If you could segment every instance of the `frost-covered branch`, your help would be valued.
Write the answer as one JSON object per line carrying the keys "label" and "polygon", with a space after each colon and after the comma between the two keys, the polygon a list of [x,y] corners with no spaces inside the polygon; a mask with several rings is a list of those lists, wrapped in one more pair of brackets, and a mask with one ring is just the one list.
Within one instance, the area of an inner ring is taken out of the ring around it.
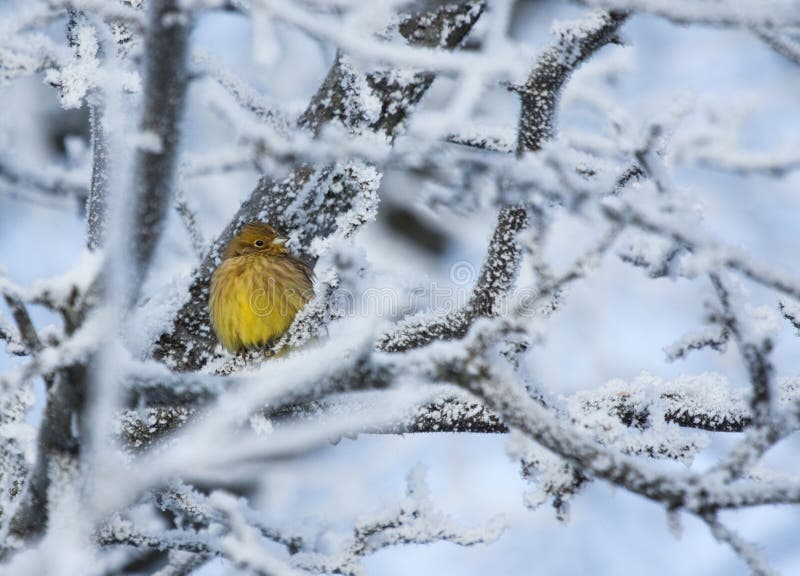
{"label": "frost-covered branch", "polygon": [[784,318],[790,322],[794,328],[800,331],[800,305],[795,301],[787,299],[780,299],[779,306]]}
{"label": "frost-covered branch", "polygon": [[[88,99],[92,171],[88,194],[86,199],[87,247],[92,250],[99,248],[104,241],[106,223],[106,206],[108,194],[108,185],[109,154],[104,124],[105,116],[105,106],[102,94],[98,94],[97,87]],[[84,13],[70,8],[67,26],[67,37],[76,59],[80,58],[84,50],[88,51],[86,55],[93,59],[101,52],[102,43],[98,42],[97,35],[89,24]],[[83,43],[93,46],[82,46]],[[86,33],[90,29],[94,33]]]}
{"label": "frost-covered branch", "polygon": [[[378,344],[381,349],[389,351],[400,351],[423,346],[436,339],[449,339],[463,336],[476,318],[493,314],[501,299],[509,290],[517,272],[522,251],[516,235],[527,226],[528,218],[525,206],[508,206],[501,209],[482,268],[469,302],[464,308],[445,315],[411,317],[385,335]],[[520,95],[521,105],[517,149],[518,153],[538,150],[544,142],[552,137],[559,94],[574,69],[601,47],[613,39],[619,26],[624,22],[626,14],[592,14],[587,20],[567,25],[558,35],[558,40],[539,58],[525,85],[513,88]]]}
{"label": "frost-covered branch", "polygon": [[188,15],[182,12],[177,0],[157,0],[150,5],[145,46],[147,54],[144,91],[144,102],[140,130],[154,140],[152,149],[139,149],[135,163],[136,181],[133,210],[135,226],[132,234],[135,274],[140,277],[146,273],[153,256],[172,197],[188,79],[187,62],[189,26]]}
{"label": "frost-covered branch", "polygon": [[673,152],[674,159],[678,162],[745,176],[752,175],[760,175],[775,178],[783,178],[800,169],[800,157],[795,146],[788,143],[767,152],[746,151],[738,140],[738,134],[727,127],[721,131],[717,127],[714,131],[704,130],[685,141],[679,141]]}
{"label": "frost-covered branch", "polygon": [[87,197],[87,186],[80,182],[80,178],[68,173],[61,173],[55,170],[49,171],[23,171],[14,166],[4,158],[0,163],[0,182],[7,188],[11,190],[30,189],[40,195],[49,202],[54,197],[75,198],[79,203]]}
{"label": "frost-covered branch", "polygon": [[572,72],[603,46],[615,40],[618,29],[627,20],[627,12],[593,12],[581,20],[564,24],[554,31],[556,38],[552,45],[542,54],[524,84],[511,88],[520,95],[521,111],[519,119],[517,153],[539,150],[545,142],[553,138],[559,97]]}
{"label": "frost-covered branch", "polygon": [[682,25],[695,24],[743,28],[762,27],[769,29],[800,25],[800,17],[789,3],[778,0],[768,0],[761,2],[748,4],[746,10],[738,1],[676,0],[666,3],[659,0],[578,0],[583,4],[611,9],[624,10],[639,13],[653,14]]}
{"label": "frost-covered branch", "polygon": [[668,360],[672,361],[684,358],[692,351],[698,350],[709,349],[719,352],[725,352],[730,335],[728,328],[723,328],[720,330],[711,329],[703,332],[687,334],[679,340],[665,349],[666,356]]}
{"label": "frost-covered branch", "polygon": [[256,90],[237,77],[213,58],[210,54],[200,51],[193,51],[192,56],[192,70],[194,77],[209,77],[215,80],[235,101],[239,106],[255,115],[259,120],[270,123],[280,130],[286,130],[289,125],[289,120]]}
{"label": "frost-covered branch", "polygon": [[508,328],[501,323],[497,326],[486,325],[480,329],[476,326],[467,337],[467,359],[461,353],[452,359],[454,367],[467,361],[467,377],[458,378],[457,383],[480,399],[510,427],[569,462],[588,475],[604,480],[652,500],[663,503],[672,509],[683,509],[695,513],[703,513],[723,509],[769,504],[776,497],[786,498],[785,502],[795,502],[800,495],[800,483],[794,481],[784,485],[757,482],[748,486],[719,484],[714,477],[706,479],[697,473],[671,474],[660,473],[617,451],[596,443],[560,420],[549,410],[532,399],[522,387],[515,385],[514,377],[507,365],[500,365],[485,358],[486,353],[495,345],[493,341]]}
{"label": "frost-covered branch", "polygon": [[325,20],[299,6],[283,0],[257,0],[273,17],[300,27],[312,35],[329,42],[355,57],[373,60],[400,68],[413,68],[441,72],[469,72],[471,68],[494,68],[498,70],[515,71],[517,65],[512,61],[493,61],[490,57],[464,51],[450,52],[433,48],[451,48],[460,43],[465,31],[470,29],[483,10],[484,4],[483,0],[475,0],[447,5],[404,19],[400,26],[400,32],[412,45],[383,42],[359,29],[349,26],[330,26]]}
{"label": "frost-covered branch", "polygon": [[704,238],[696,232],[663,218],[634,207],[627,203],[619,203],[607,202],[602,208],[604,213],[610,220],[635,227],[650,233],[670,239],[690,249],[695,253],[704,253],[720,265],[735,271],[756,282],[793,298],[800,299],[800,282],[782,271],[776,270],[741,253],[719,245],[711,240]]}
{"label": "frost-covered branch", "polygon": [[137,530],[128,522],[119,519],[103,527],[99,533],[97,540],[100,545],[108,546],[115,545],[123,545],[138,548],[150,548],[160,550],[176,550],[201,554],[209,554],[211,549],[208,543],[204,540],[203,536],[187,530],[159,530],[148,532]]}
{"label": "frost-covered branch", "polygon": [[776,572],[771,568],[766,558],[758,547],[748,542],[732,530],[724,525],[719,519],[716,513],[702,514],[701,517],[708,526],[711,532],[716,539],[721,542],[727,543],[731,548],[750,568],[754,576],[775,576]]}
{"label": "frost-covered branch", "polygon": [[176,189],[175,196],[175,209],[179,214],[189,236],[196,255],[201,259],[205,254],[206,244],[200,231],[195,213],[188,204],[183,190],[180,186]]}
{"label": "frost-covered branch", "polygon": [[31,319],[26,306],[19,298],[12,294],[4,293],[4,299],[9,309],[16,324],[17,329],[16,333],[7,328],[1,332],[5,335],[2,337],[10,343],[17,341],[24,346],[28,354],[34,354],[38,353],[42,350],[43,346],[35,327]]}
{"label": "frost-covered branch", "polygon": [[424,346],[435,340],[450,339],[462,337],[477,318],[494,315],[497,307],[511,286],[516,276],[522,251],[517,238],[518,233],[527,225],[528,216],[524,207],[512,206],[501,209],[497,221],[481,271],[468,303],[464,308],[445,314],[413,316],[401,322],[382,337],[378,343],[379,349],[391,352],[398,352]]}
{"label": "frost-covered branch", "polygon": [[[208,497],[193,490],[188,486],[181,486],[160,494],[157,498],[158,506],[161,510],[176,514],[180,519],[180,523],[192,528],[165,530],[149,530],[137,528],[132,522],[118,517],[102,527],[97,534],[98,543],[104,546],[127,546],[135,548],[188,553],[188,555],[173,558],[177,565],[175,569],[188,564],[190,569],[198,566],[213,556],[227,558],[236,564],[242,563],[240,556],[242,552],[240,545],[233,546],[236,535],[249,534],[270,539],[287,546],[290,553],[295,554],[305,545],[300,537],[285,537],[278,531],[260,525],[253,511],[247,509],[244,502],[221,492],[215,492]],[[262,544],[254,539],[248,545],[260,549]],[[221,537],[220,532],[224,532],[228,535]]]}
{"label": "frost-covered branch", "polygon": [[722,309],[721,323],[726,327],[736,341],[741,355],[748,371],[752,388],[751,407],[756,423],[762,425],[770,416],[773,393],[773,386],[772,381],[774,369],[768,357],[773,345],[769,338],[754,342],[753,335],[749,335],[734,311],[731,301],[731,294],[721,276],[711,273],[710,278],[719,299]]}
{"label": "frost-covered branch", "polygon": [[6,352],[15,355],[24,355],[29,353],[20,336],[19,330],[7,319],[5,315],[0,315],[0,340],[6,341]]}
{"label": "frost-covered branch", "polygon": [[[142,130],[153,132],[159,140],[159,152],[140,151],[137,166],[137,195],[133,207],[137,224],[133,229],[136,270],[141,275],[147,271],[159,235],[164,213],[165,199],[169,199],[179,138],[178,124],[181,118],[185,88],[185,46],[188,33],[176,4],[166,1],[152,5],[146,45],[152,57],[148,60]],[[88,381],[87,357],[96,345],[96,340],[102,332],[94,323],[103,323],[103,315],[96,312],[93,319],[80,325],[81,317],[67,318],[70,331],[75,330],[73,337],[55,348],[49,349],[21,368],[14,377],[24,381],[38,374],[50,374],[57,369],[65,369],[56,373],[57,380],[48,389],[44,416],[39,431],[37,459],[27,483],[26,495],[13,520],[12,530],[20,539],[38,536],[46,527],[48,520],[48,495],[53,467],[60,466],[70,469],[79,456],[81,445],[79,430],[83,412]],[[132,290],[129,298],[135,298],[139,290]],[[161,53],[171,56],[154,58]]]}
{"label": "frost-covered branch", "polygon": [[778,30],[773,30],[768,27],[754,27],[754,33],[769,46],[778,53],[794,64],[800,65],[800,41],[792,38]]}
{"label": "frost-covered branch", "polygon": [[425,469],[419,465],[407,477],[406,497],[395,511],[382,512],[374,518],[363,520],[355,526],[351,540],[334,554],[325,554],[300,552],[297,556],[297,565],[311,571],[354,576],[361,573],[360,564],[361,559],[387,547],[411,544],[422,544],[440,541],[446,541],[463,546],[490,543],[499,538],[504,528],[501,520],[496,518],[485,528],[471,529],[463,528],[453,520],[435,510],[433,501],[425,481]]}
{"label": "frost-covered branch", "polygon": [[512,142],[509,134],[496,134],[489,131],[477,130],[473,132],[462,132],[451,134],[447,139],[449,142],[482,150],[507,153],[515,151],[516,144]]}
{"label": "frost-covered branch", "polygon": [[106,140],[103,127],[103,119],[104,109],[101,103],[90,104],[90,115],[92,158],[92,174],[86,208],[87,212],[87,246],[91,249],[97,249],[102,245],[105,234],[106,218],[106,203],[108,195],[108,153]]}
{"label": "frost-covered branch", "polygon": [[44,414],[38,432],[38,447],[35,464],[27,480],[23,499],[11,522],[11,533],[22,539],[36,537],[45,529],[48,521],[48,492],[53,474],[60,468],[69,473],[78,455],[81,443],[77,426],[83,409],[88,378],[86,362],[90,354],[95,351],[99,343],[99,328],[104,322],[104,315],[96,313],[85,322],[72,337],[57,346],[44,349],[29,362],[18,367],[9,374],[0,378],[0,388],[13,388],[24,384],[36,376],[43,376],[48,384]]}
{"label": "frost-covered branch", "polygon": [[[709,374],[694,378],[683,378],[669,382],[643,377],[631,383],[613,381],[596,390],[566,397],[563,402],[581,415],[575,422],[585,419],[602,422],[611,417],[617,427],[628,427],[636,438],[621,439],[623,444],[633,449],[632,441],[638,445],[637,449],[652,454],[664,454],[667,447],[650,444],[661,442],[664,424],[673,424],[683,428],[719,432],[743,432],[752,426],[752,416],[745,394],[730,387],[723,378]],[[195,418],[198,411],[229,389],[247,380],[248,376],[217,377],[207,382],[197,377],[174,375],[173,381],[158,377],[154,383],[142,382],[129,399],[131,406],[140,408],[126,412],[120,421],[120,432],[125,444],[133,451],[142,450]],[[393,353],[357,363],[355,368],[332,377],[326,384],[328,394],[294,395],[260,413],[276,428],[293,422],[368,415],[381,391],[397,386],[400,380],[412,376],[400,357]],[[353,434],[394,434],[455,432],[466,433],[508,433],[508,427],[498,415],[484,405],[450,391],[442,391],[437,398],[421,405],[395,419],[353,430]],[[453,372],[446,363],[422,367],[418,378],[433,378],[442,383],[456,383],[466,375],[459,371]],[[780,406],[791,413],[800,401],[796,380],[783,379],[777,388]],[[781,430],[795,430],[794,425],[769,428],[773,443],[786,434],[774,435]],[[648,439],[640,434],[653,429],[657,434]],[[686,440],[675,438],[679,444]]]}

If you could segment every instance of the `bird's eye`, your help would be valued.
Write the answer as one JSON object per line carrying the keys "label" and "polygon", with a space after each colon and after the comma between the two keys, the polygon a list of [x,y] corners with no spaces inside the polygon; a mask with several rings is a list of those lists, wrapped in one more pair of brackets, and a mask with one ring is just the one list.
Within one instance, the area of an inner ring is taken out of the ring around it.
{"label": "bird's eye", "polygon": [[263,240],[258,240],[256,241],[255,242],[255,246],[260,247],[262,247],[264,244]]}

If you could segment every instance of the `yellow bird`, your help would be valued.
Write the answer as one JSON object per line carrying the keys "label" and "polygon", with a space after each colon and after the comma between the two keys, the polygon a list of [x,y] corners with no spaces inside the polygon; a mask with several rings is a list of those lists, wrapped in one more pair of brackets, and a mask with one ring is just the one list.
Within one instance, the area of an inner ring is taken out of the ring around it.
{"label": "yellow bird", "polygon": [[273,227],[258,221],[246,224],[236,237],[231,240],[224,253],[222,262],[212,275],[209,306],[212,325],[219,340],[228,351],[233,353],[251,347],[267,344],[283,334],[289,327],[297,313],[314,295],[311,268],[290,254],[285,246],[286,238],[280,237]]}

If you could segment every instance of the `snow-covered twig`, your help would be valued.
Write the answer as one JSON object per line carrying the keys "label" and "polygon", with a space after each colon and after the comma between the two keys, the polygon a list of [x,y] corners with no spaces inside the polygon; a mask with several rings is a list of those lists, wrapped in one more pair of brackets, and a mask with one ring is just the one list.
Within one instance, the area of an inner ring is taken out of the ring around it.
{"label": "snow-covered twig", "polygon": [[768,562],[761,551],[754,545],[745,540],[735,532],[723,524],[719,519],[717,513],[708,513],[699,515],[707,525],[713,535],[717,540],[728,544],[731,548],[750,568],[754,576],[776,576],[777,573],[770,567]]}
{"label": "snow-covered twig", "polygon": [[14,283],[0,271],[0,293],[20,303],[41,305],[60,315],[64,322],[66,332],[70,334],[76,331],[84,320],[87,309],[87,300],[91,297],[92,288],[97,279],[99,269],[103,261],[102,255],[89,252],[85,252],[75,267],[63,274],[52,278],[38,281],[29,290]]}
{"label": "snow-covered twig", "polygon": [[354,576],[361,573],[360,563],[363,558],[387,547],[408,544],[422,544],[441,541],[467,546],[492,542],[502,534],[504,527],[501,518],[494,518],[485,528],[467,529],[436,510],[425,482],[425,469],[418,465],[407,477],[406,497],[396,511],[380,513],[377,517],[364,520],[357,524],[349,541],[341,550],[332,554],[310,553],[299,552],[296,559],[298,565],[310,571],[340,574]]}
{"label": "snow-covered twig", "polygon": [[446,141],[456,144],[489,151],[508,153],[513,152],[516,148],[516,144],[509,138],[507,134],[493,134],[487,131],[476,130],[473,132],[462,132],[451,134]]}
{"label": "snow-covered twig", "polygon": [[692,164],[699,167],[722,171],[744,176],[753,175],[761,175],[774,178],[784,177],[800,169],[800,156],[797,152],[797,146],[787,145],[767,152],[744,151],[732,135],[723,134],[722,137],[715,135],[710,137],[708,133],[702,133],[678,147],[674,156],[676,162]]}
{"label": "snow-covered twig", "polygon": [[235,101],[242,108],[252,113],[261,121],[269,122],[276,128],[282,131],[286,131],[290,123],[288,119],[261,95],[257,90],[245,83],[242,79],[238,78],[214,59],[211,55],[196,49],[192,54],[192,74],[206,76],[214,79]]}
{"label": "snow-covered twig", "polygon": [[749,374],[752,391],[750,402],[751,408],[756,425],[763,425],[769,418],[772,408],[774,368],[769,358],[769,354],[772,349],[772,343],[769,338],[765,338],[760,341],[755,341],[742,324],[732,304],[730,291],[720,275],[712,272],[709,276],[720,303],[722,315],[720,321],[733,337],[737,344],[741,355]]}
{"label": "snow-covered twig", "polygon": [[800,65],[800,42],[789,37],[785,34],[782,34],[780,30],[773,30],[767,27],[762,27],[753,28],[754,33],[765,43],[778,53],[794,64]]}
{"label": "snow-covered twig", "polygon": [[0,163],[0,182],[12,189],[29,188],[47,197],[59,197],[74,198],[81,202],[87,197],[87,185],[76,182],[77,178],[68,173],[62,174],[56,171],[35,171],[23,171],[11,166],[7,160],[3,159]]}
{"label": "snow-covered twig", "polygon": [[196,256],[201,259],[205,254],[206,244],[198,226],[196,214],[189,206],[184,195],[184,191],[182,187],[178,186],[175,193],[175,209],[178,213],[188,234]]}
{"label": "snow-covered twig", "polygon": [[136,529],[131,523],[120,519],[116,519],[106,525],[98,532],[97,541],[100,545],[106,546],[119,545],[129,546],[137,548],[151,548],[161,550],[176,550],[190,552],[197,554],[208,554],[212,551],[207,540],[201,535],[189,530],[161,530],[150,532]]}
{"label": "snow-covered twig", "polygon": [[744,9],[739,1],[676,0],[666,3],[659,0],[580,0],[583,4],[611,9],[626,10],[636,13],[654,14],[679,24],[701,24],[739,28],[764,27],[768,29],[800,25],[800,19],[790,3],[774,0],[748,4],[748,9]]}
{"label": "snow-covered twig", "polygon": [[800,306],[797,302],[786,298],[782,298],[779,303],[779,306],[784,318],[788,320],[791,323],[793,327],[800,331]]}
{"label": "snow-covered twig", "polygon": [[730,334],[726,327],[721,330],[716,330],[712,329],[698,333],[694,333],[686,335],[673,344],[665,348],[665,353],[668,360],[672,361],[684,358],[688,355],[690,351],[707,349],[711,349],[723,353],[726,349]]}
{"label": "snow-covered twig", "polygon": [[[317,18],[314,14],[284,0],[258,0],[275,18],[298,26],[316,37],[329,41],[341,49],[358,57],[386,63],[397,67],[427,70],[434,72],[468,73],[477,69],[492,71],[498,74],[512,75],[520,69],[520,64],[512,60],[499,61],[489,56],[461,51],[451,53],[433,48],[452,48],[451,41],[458,33],[458,29],[477,17],[483,9],[483,1],[472,0],[451,6],[446,5],[439,10],[450,12],[446,18],[437,20],[426,15],[416,20],[412,27],[420,32],[414,36],[404,33],[405,38],[421,41],[408,46],[382,42],[355,29],[344,27],[331,26],[321,18]],[[461,11],[461,6],[469,6],[469,11],[465,13]],[[456,21],[452,17],[458,12],[462,12]],[[442,24],[448,25],[443,29]]]}
{"label": "snow-covered twig", "polygon": [[221,492],[211,494],[210,500],[220,511],[225,516],[229,529],[228,534],[218,539],[221,552],[232,561],[234,565],[241,566],[260,576],[300,576],[303,572],[294,568],[287,562],[267,551],[262,545],[260,541],[262,533],[248,522],[240,502],[229,495]]}
{"label": "snow-covered twig", "polygon": [[[225,518],[215,506],[213,500],[194,489],[188,485],[183,484],[174,486],[158,495],[157,500],[160,509],[170,511],[181,516],[183,521],[193,525],[207,527],[212,522],[224,523]],[[250,525],[257,529],[263,537],[285,546],[289,553],[294,554],[308,546],[300,535],[287,533],[266,525],[258,519],[256,513],[248,508],[245,501],[240,500],[237,505],[240,513]]]}
{"label": "snow-covered twig", "polygon": [[[108,188],[109,152],[105,129],[105,106],[101,88],[95,87],[88,98],[90,140],[92,156],[92,168],[90,184],[86,201],[87,247],[91,250],[98,249],[103,243],[107,221],[106,206],[108,198]],[[90,24],[85,14],[74,9],[68,9],[69,17],[67,25],[67,34],[75,59],[79,61],[84,53],[94,61],[102,50],[109,50],[107,44]],[[84,30],[91,31],[87,34]]]}
{"label": "snow-covered twig", "polygon": [[800,299],[800,282],[782,271],[778,271],[743,254],[721,246],[697,233],[677,224],[623,202],[618,204],[612,203],[604,203],[601,210],[610,220],[635,227],[645,231],[674,241],[691,249],[694,254],[703,254],[708,256],[719,265],[735,271],[756,282],[793,298]]}

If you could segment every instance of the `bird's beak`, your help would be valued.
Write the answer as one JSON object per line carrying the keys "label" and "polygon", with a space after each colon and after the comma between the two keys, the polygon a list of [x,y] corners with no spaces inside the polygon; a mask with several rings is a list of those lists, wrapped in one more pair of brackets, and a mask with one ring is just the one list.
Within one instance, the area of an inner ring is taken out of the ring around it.
{"label": "bird's beak", "polygon": [[279,246],[283,246],[288,240],[287,238],[283,237],[277,237],[270,243],[273,245]]}

